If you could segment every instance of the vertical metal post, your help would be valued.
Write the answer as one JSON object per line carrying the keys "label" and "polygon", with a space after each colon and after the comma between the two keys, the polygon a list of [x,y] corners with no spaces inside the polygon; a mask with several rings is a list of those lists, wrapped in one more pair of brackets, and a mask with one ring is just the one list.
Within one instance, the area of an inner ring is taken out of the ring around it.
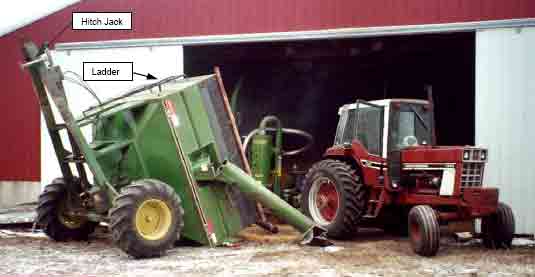
{"label": "vertical metal post", "polygon": [[273,184],[273,191],[276,195],[280,197],[281,195],[281,187],[282,165],[282,137],[283,135],[281,123],[277,128],[275,140],[275,152],[274,150],[275,158],[275,168]]}
{"label": "vertical metal post", "polygon": [[[358,100],[356,101],[355,114],[356,120],[354,126],[354,136],[351,140],[358,139],[358,129],[359,119],[360,111],[359,113],[360,100]],[[352,143],[352,142],[353,141],[349,142]]]}
{"label": "vertical metal post", "polygon": [[432,133],[432,145],[436,145],[437,143],[435,123],[435,119],[434,112],[435,114],[434,107],[433,92],[432,85],[426,85],[425,88],[427,92],[428,102],[429,100],[430,105],[430,109],[432,116],[431,121],[432,127],[431,125]]}

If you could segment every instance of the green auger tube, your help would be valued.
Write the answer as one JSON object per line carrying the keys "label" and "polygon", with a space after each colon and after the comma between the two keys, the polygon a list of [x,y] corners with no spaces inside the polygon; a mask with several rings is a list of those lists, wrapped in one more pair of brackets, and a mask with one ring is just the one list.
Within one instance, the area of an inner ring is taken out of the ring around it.
{"label": "green auger tube", "polygon": [[226,183],[234,185],[243,193],[247,196],[259,202],[272,210],[273,214],[303,233],[304,235],[302,243],[317,246],[328,246],[333,244],[325,238],[326,230],[318,226],[310,219],[293,207],[277,196],[263,185],[231,162],[226,161],[219,167],[217,179]]}

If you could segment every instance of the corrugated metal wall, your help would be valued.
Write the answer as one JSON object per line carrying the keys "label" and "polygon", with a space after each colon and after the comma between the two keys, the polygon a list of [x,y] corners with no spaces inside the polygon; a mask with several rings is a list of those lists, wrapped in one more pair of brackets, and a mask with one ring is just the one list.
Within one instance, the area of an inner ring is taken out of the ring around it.
{"label": "corrugated metal wall", "polygon": [[485,182],[490,186],[495,185],[500,188],[500,197],[502,201],[512,205],[516,218],[517,233],[535,233],[535,155],[535,128],[533,128],[535,120],[535,28],[489,30],[477,32],[476,39],[476,143],[489,148],[489,161],[485,174]]}
{"label": "corrugated metal wall", "polygon": [[142,0],[91,0],[72,6],[8,35],[0,37],[0,53],[2,61],[0,68],[0,82],[2,86],[0,97],[0,128],[3,132],[0,138],[0,180],[38,180],[40,175],[39,166],[39,112],[36,100],[31,91],[30,78],[18,68],[21,58],[19,47],[21,39],[30,38],[40,43],[53,38],[60,30],[69,25],[72,11],[130,11],[134,13],[133,31],[73,31],[68,29],[59,37],[58,42],[88,41],[186,36],[267,32],[277,32],[349,27],[384,26],[489,20],[535,17],[535,1],[529,0],[331,0],[222,0],[218,1],[206,0],[183,0],[179,1],[161,0],[146,1]]}

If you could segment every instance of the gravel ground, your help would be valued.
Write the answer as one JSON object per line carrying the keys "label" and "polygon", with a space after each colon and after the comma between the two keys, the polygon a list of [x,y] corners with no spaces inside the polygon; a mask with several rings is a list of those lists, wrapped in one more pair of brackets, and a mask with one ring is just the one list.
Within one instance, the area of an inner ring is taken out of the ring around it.
{"label": "gravel ground", "polygon": [[89,242],[54,243],[39,233],[0,231],[0,276],[142,276],[146,277],[159,276],[535,276],[535,244],[528,242],[509,250],[486,250],[476,241],[462,244],[449,240],[443,240],[438,256],[431,258],[419,257],[412,253],[408,239],[388,237],[380,232],[363,234],[357,239],[347,242],[335,242],[335,247],[319,248],[284,243],[266,244],[244,242],[234,247],[222,247],[214,249],[203,247],[182,246],[172,249],[165,257],[153,259],[133,260],[112,246],[106,234],[99,234]]}

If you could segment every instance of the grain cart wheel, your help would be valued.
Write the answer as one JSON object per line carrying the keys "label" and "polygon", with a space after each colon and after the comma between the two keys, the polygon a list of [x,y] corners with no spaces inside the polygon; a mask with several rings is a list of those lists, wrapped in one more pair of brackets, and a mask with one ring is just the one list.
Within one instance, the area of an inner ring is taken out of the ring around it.
{"label": "grain cart wheel", "polygon": [[483,244],[488,248],[498,249],[503,248],[510,248],[512,244],[513,236],[515,229],[515,221],[513,213],[511,208],[506,204],[499,202],[496,213],[490,216],[483,218],[482,221],[481,227],[483,238]]}
{"label": "grain cart wheel", "polygon": [[430,206],[424,205],[420,205],[412,208],[409,213],[408,221],[411,244],[414,252],[422,256],[427,256],[427,257],[436,255],[439,248],[440,240],[440,229],[436,213]]}
{"label": "grain cart wheel", "polygon": [[321,226],[327,229],[329,236],[333,238],[346,238],[355,234],[359,222],[365,212],[367,199],[367,190],[361,182],[359,177],[351,167],[343,162],[332,160],[324,160],[314,164],[306,175],[304,185],[303,193],[301,199],[303,212]]}
{"label": "grain cart wheel", "polygon": [[128,254],[136,258],[156,257],[164,254],[179,238],[183,225],[183,217],[184,213],[179,196],[175,192],[169,185],[154,179],[143,179],[132,182],[132,184],[124,188],[122,192],[115,200],[114,206],[110,211],[110,226],[113,242]]}
{"label": "grain cart wheel", "polygon": [[[72,216],[65,214],[66,205],[68,200],[67,189],[67,184],[63,178],[55,178],[51,184],[47,185],[39,197],[37,211],[37,225],[41,226],[46,235],[56,241],[81,240],[87,240],[89,234],[93,233],[97,223],[88,221],[87,218]],[[72,188],[79,193],[80,190],[80,181],[76,177],[73,181]]]}

